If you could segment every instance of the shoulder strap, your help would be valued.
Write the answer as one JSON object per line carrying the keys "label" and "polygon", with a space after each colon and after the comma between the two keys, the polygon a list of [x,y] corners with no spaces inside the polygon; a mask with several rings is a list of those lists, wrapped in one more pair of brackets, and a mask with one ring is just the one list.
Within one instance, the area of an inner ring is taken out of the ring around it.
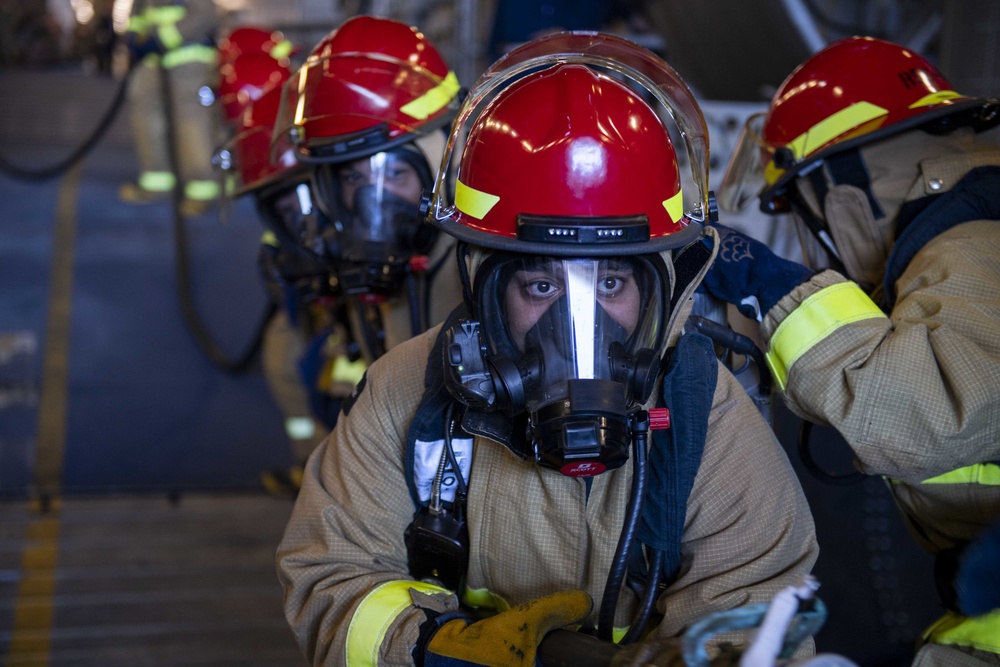
{"label": "shoulder strap", "polygon": [[640,542],[651,549],[663,552],[663,581],[672,581],[680,567],[681,561],[680,549],[686,515],[687,502],[702,460],[711,409],[717,381],[717,359],[712,341],[701,333],[691,332],[682,335],[672,352],[663,381],[663,399],[672,416],[670,429],[653,431],[647,467],[648,473],[646,497],[637,537]]}
{"label": "shoulder strap", "polygon": [[424,393],[407,431],[404,458],[404,470],[408,488],[416,508],[422,505],[418,491],[417,456],[418,440],[425,443],[443,441],[445,425],[445,415],[448,404],[454,402],[444,383],[443,362],[444,332],[467,315],[464,305],[459,305],[446,319],[430,351],[426,366],[424,382]]}

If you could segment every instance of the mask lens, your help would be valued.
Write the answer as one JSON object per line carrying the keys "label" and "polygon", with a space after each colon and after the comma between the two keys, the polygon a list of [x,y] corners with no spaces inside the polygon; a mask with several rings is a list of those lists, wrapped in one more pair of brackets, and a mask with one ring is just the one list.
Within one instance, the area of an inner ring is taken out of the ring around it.
{"label": "mask lens", "polygon": [[659,350],[666,312],[664,275],[647,258],[521,258],[509,260],[500,270],[488,271],[479,302],[488,346],[495,355],[512,360],[526,379],[526,408],[535,411],[551,403],[564,400],[569,396],[569,382],[573,380],[603,380],[626,383],[616,368],[621,366],[621,359],[634,357],[644,350]]}

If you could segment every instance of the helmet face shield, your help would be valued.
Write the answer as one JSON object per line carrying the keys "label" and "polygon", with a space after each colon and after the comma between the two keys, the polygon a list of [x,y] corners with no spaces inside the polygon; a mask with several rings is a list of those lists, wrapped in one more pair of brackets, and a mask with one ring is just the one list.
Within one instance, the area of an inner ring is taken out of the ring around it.
{"label": "helmet face shield", "polygon": [[748,117],[741,131],[717,192],[717,200],[721,209],[731,212],[738,212],[747,206],[752,200],[756,200],[765,186],[765,165],[770,164],[775,150],[762,138],[761,133],[767,112],[760,112]]}
{"label": "helmet face shield", "polygon": [[649,397],[644,385],[631,383],[629,369],[638,360],[645,364],[661,349],[667,315],[665,270],[659,256],[612,258],[566,258],[495,255],[481,269],[482,281],[477,281],[476,296],[488,352],[501,366],[514,364],[524,380],[524,408],[533,414],[549,405],[569,399],[571,383],[580,380],[600,380],[618,383],[630,409],[639,406]]}

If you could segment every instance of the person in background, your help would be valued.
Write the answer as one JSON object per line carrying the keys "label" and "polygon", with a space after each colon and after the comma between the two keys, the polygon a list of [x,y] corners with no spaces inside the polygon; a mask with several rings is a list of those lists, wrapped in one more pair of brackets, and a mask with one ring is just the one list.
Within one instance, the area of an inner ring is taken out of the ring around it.
{"label": "person in background", "polygon": [[215,89],[216,58],[215,34],[218,24],[217,8],[213,0],[134,0],[131,17],[124,38],[136,69],[131,76],[128,97],[132,136],[140,171],[136,181],[125,183],[119,188],[119,198],[127,203],[140,204],[166,200],[179,180],[183,190],[181,213],[187,216],[198,215],[218,198],[219,193],[211,162],[212,147],[216,145],[216,120],[213,110],[203,102],[204,91]]}
{"label": "person in background", "polygon": [[[596,33],[558,33],[513,50],[482,75],[457,116],[428,209],[431,223],[458,242],[456,262],[465,299],[443,323],[389,350],[369,367],[331,433],[307,462],[301,491],[276,555],[287,618],[308,661],[316,665],[535,665],[537,646],[551,629],[579,627],[606,642],[640,643],[677,636],[693,621],[716,611],[767,600],[808,573],[818,555],[813,522],[797,479],[770,429],[729,371],[717,362],[711,341],[697,333],[680,335],[696,288],[715,255],[714,230],[706,225],[707,129],[694,97],[669,65],[629,40]],[[684,128],[697,189],[686,212],[675,148],[662,118],[671,116]],[[459,143],[463,146],[454,187],[447,180]]]}
{"label": "person in background", "polygon": [[967,546],[1000,512],[1000,147],[981,133],[1000,123],[1000,101],[962,96],[924,57],[899,45],[868,37],[855,37],[830,44],[795,69],[778,89],[766,113],[747,121],[742,147],[734,153],[719,191],[721,206],[732,209],[757,196],[763,212],[793,214],[810,268],[778,257],[761,243],[722,226],[719,256],[703,282],[708,291],[760,322],[769,366],[788,406],[803,419],[836,428],[851,447],[862,473],[885,476],[903,517],[917,541],[936,558],[936,584],[948,613],[926,631],[914,665],[1000,665],[1000,610],[961,600],[953,583]]}
{"label": "person in background", "polygon": [[265,487],[297,490],[302,462],[338,419],[342,400],[349,395],[369,364],[387,350],[441,320],[462,298],[453,260],[454,242],[424,223],[418,209],[422,195],[431,188],[447,137],[446,129],[457,108],[459,84],[437,50],[418,29],[395,20],[356,15],[319,41],[285,89],[284,106],[279,108],[280,90],[270,89],[266,100],[256,100],[243,121],[273,128],[274,145],[245,145],[245,159],[270,161],[270,169],[287,168],[296,178],[282,179],[280,188],[255,189],[260,217],[268,230],[261,248],[261,271],[283,313],[270,324],[264,340],[264,366],[268,381],[284,413],[298,464],[288,471],[270,471],[264,475]]}

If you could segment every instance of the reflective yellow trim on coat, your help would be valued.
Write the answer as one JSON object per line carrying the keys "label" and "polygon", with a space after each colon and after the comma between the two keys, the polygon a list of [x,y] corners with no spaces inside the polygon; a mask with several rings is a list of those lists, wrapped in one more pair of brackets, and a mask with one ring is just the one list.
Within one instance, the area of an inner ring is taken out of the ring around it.
{"label": "reflective yellow trim on coat", "polygon": [[770,346],[765,356],[773,376],[781,391],[786,389],[789,370],[800,357],[839,328],[847,324],[867,319],[887,317],[855,282],[842,282],[825,288],[811,295],[784,319],[771,338]]}
{"label": "reflective yellow trim on coat", "polygon": [[397,616],[412,605],[411,588],[426,594],[444,593],[449,595],[451,591],[438,586],[422,582],[404,581],[389,581],[377,587],[363,599],[354,614],[348,628],[346,644],[346,663],[348,667],[373,667],[378,665],[379,650],[388,629]]}
{"label": "reflective yellow trim on coat", "polygon": [[162,64],[165,68],[170,69],[185,64],[193,62],[203,63],[209,65],[215,65],[217,58],[217,50],[211,46],[196,44],[191,44],[170,51],[163,56]]}
{"label": "reflective yellow trim on coat", "polygon": [[421,96],[400,107],[402,113],[419,120],[424,120],[448,105],[460,89],[460,84],[454,72],[449,71],[444,80],[439,84]]}
{"label": "reflective yellow trim on coat", "polygon": [[921,484],[978,484],[992,486],[1000,486],[1000,465],[993,463],[979,463],[957,469],[922,481]]}
{"label": "reflective yellow trim on coat", "polygon": [[936,644],[967,647],[993,653],[1000,653],[1000,611],[995,611],[974,617],[966,617],[952,612],[948,612],[934,623],[925,631],[923,636],[926,641]]}

